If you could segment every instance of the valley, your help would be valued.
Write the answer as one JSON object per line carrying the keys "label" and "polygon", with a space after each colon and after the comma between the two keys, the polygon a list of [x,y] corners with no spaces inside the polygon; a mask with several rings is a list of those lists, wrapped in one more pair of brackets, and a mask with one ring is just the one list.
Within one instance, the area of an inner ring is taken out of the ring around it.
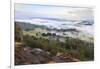
{"label": "valley", "polygon": [[60,28],[62,29],[54,28],[50,28],[44,25],[40,25],[34,24],[23,22],[15,22],[15,29],[17,33],[14,35],[16,36],[15,41],[16,39],[15,46],[15,55],[16,55],[15,59],[16,63],[14,64],[18,65],[35,64],[54,63],[58,63],[71,62],[88,61],[95,59],[93,57],[94,51],[93,53],[94,43],[93,34],[85,32],[79,29],[73,28],[64,29]]}

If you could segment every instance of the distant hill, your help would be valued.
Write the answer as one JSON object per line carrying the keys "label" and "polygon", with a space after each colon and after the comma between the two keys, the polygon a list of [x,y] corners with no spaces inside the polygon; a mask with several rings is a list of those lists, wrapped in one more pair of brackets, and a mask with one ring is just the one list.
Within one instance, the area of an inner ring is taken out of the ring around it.
{"label": "distant hill", "polygon": [[81,25],[93,25],[94,23],[94,21],[92,20],[90,21],[82,21],[77,24]]}
{"label": "distant hill", "polygon": [[20,26],[22,30],[31,30],[37,28],[47,29],[49,28],[43,25],[38,25],[29,23],[23,22],[14,22],[17,24],[18,23]]}

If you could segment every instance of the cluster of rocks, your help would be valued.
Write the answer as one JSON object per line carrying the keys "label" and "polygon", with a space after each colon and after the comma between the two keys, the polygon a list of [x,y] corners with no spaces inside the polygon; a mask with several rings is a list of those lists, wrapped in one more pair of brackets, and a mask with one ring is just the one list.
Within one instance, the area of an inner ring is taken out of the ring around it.
{"label": "cluster of rocks", "polygon": [[56,63],[69,62],[76,62],[80,60],[73,58],[70,54],[66,53],[68,54],[63,54],[56,56],[58,55],[53,56],[49,53],[39,48],[31,48],[27,46],[25,47],[19,47],[15,48],[15,65],[19,65],[32,64],[39,64],[52,63]]}

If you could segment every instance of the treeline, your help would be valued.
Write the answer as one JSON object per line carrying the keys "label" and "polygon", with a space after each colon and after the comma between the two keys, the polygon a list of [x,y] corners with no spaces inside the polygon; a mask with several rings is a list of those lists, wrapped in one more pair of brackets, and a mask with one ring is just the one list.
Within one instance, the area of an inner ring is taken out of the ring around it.
{"label": "treeline", "polygon": [[42,36],[56,36],[56,33],[51,33],[47,32],[49,33],[42,33]]}

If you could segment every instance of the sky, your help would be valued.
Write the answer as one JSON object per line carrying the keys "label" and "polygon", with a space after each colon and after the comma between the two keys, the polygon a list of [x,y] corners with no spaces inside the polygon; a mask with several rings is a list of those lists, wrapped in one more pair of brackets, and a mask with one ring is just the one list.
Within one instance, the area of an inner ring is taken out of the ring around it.
{"label": "sky", "polygon": [[15,14],[15,20],[23,20],[38,19],[36,18],[43,19],[53,19],[68,20],[92,20],[93,18],[93,9],[92,8],[80,7],[74,7],[60,6],[55,6],[45,5],[31,4],[15,4],[15,10],[14,8]]}

